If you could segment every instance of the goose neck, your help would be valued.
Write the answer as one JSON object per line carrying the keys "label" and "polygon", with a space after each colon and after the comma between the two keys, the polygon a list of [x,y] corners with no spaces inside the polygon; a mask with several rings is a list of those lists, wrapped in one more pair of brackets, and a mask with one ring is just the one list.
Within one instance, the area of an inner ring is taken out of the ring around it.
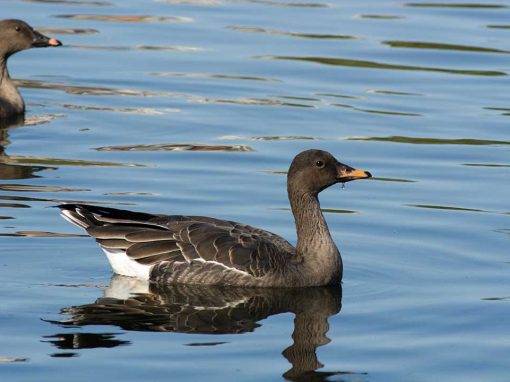
{"label": "goose neck", "polygon": [[317,194],[304,192],[302,193],[289,191],[289,197],[293,214],[295,219],[297,234],[297,246],[298,252],[304,253],[309,252],[316,252],[320,249],[330,248],[334,246],[327,224],[321,210]]}
{"label": "goose neck", "polygon": [[13,114],[23,113],[25,109],[25,105],[22,97],[14,83],[11,79],[7,67],[7,57],[1,55],[0,60],[0,107],[3,102],[4,109],[5,108]]}

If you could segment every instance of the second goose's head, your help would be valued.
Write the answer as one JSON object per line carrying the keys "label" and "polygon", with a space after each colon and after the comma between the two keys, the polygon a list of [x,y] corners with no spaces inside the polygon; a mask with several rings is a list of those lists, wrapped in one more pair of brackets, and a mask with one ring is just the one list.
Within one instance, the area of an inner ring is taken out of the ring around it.
{"label": "second goose's head", "polygon": [[61,42],[53,38],[48,37],[38,32],[25,22],[21,20],[11,19],[0,20],[0,56],[4,57],[8,57],[13,54],[20,51],[36,47],[43,47],[58,46],[62,45]]}

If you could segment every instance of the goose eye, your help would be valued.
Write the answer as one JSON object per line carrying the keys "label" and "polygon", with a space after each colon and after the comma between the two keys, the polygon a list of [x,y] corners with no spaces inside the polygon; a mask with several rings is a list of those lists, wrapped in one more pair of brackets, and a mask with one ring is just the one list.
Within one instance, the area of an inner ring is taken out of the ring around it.
{"label": "goose eye", "polygon": [[324,161],[320,160],[317,160],[315,163],[315,165],[319,168],[323,168],[325,164]]}
{"label": "goose eye", "polygon": [[15,28],[15,29],[18,33],[21,29],[19,25],[16,25]]}

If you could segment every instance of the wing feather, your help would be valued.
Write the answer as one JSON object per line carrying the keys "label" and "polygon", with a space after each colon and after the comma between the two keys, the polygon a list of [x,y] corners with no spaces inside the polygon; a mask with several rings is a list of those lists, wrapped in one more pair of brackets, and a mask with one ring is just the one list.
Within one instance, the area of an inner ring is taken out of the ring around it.
{"label": "wing feather", "polygon": [[149,265],[159,263],[165,261],[175,262],[179,261],[183,261],[183,258],[180,252],[174,251],[170,252],[165,252],[160,254],[154,255],[149,256],[136,259],[136,261],[140,263],[140,264]]}
{"label": "wing feather", "polygon": [[260,277],[278,268],[296,254],[294,247],[281,237],[260,229],[248,225],[206,217],[194,216],[173,216],[155,215],[84,205],[62,205],[62,209],[66,210],[66,215],[76,224],[81,226],[106,249],[116,249],[125,250],[130,259],[145,265],[153,265],[164,261],[176,264],[177,268],[182,269],[187,265],[195,271],[202,267],[205,274],[222,269],[244,272],[256,277]]}
{"label": "wing feather", "polygon": [[127,241],[122,239],[96,239],[96,240],[102,247],[110,249],[122,249],[126,250],[132,244]]}
{"label": "wing feather", "polygon": [[97,226],[91,227],[86,230],[88,234],[96,239],[125,239],[127,234],[131,233],[135,231],[140,231],[144,228],[122,225],[105,225],[103,226]]}
{"label": "wing feather", "polygon": [[160,240],[162,241],[146,242],[140,242],[130,245],[127,249],[126,253],[130,258],[135,259],[143,258],[155,255],[157,255],[177,249],[176,241],[168,240]]}
{"label": "wing feather", "polygon": [[190,262],[190,261],[195,259],[199,259],[200,257],[197,253],[195,248],[192,243],[180,241],[176,241],[176,243],[182,255],[185,259],[186,261]]}
{"label": "wing feather", "polygon": [[126,240],[134,243],[141,242],[146,242],[162,240],[167,240],[173,236],[167,230],[152,230],[145,228],[140,230],[129,233],[126,236]]}

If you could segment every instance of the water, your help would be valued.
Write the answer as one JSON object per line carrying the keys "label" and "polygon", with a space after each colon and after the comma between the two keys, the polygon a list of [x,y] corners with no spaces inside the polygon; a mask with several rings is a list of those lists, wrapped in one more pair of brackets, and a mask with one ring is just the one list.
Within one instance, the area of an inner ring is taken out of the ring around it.
{"label": "water", "polygon": [[[286,1],[119,1],[0,1],[3,18],[21,18],[65,43],[62,48],[30,50],[10,58],[10,74],[18,80],[28,108],[26,125],[0,130],[0,243],[1,247],[0,376],[4,381],[67,381],[156,379],[238,381],[310,380],[347,381],[508,381],[510,338],[508,326],[510,292],[509,113],[508,98],[510,3],[502,2]],[[191,288],[153,288],[112,276],[108,264],[96,244],[62,219],[51,206],[64,201],[81,201],[144,211],[209,215],[249,223],[296,240],[285,191],[285,173],[293,155],[309,147],[329,150],[346,163],[371,171],[375,178],[325,190],[320,197],[332,234],[342,253],[345,266],[343,290],[253,292]]]}

